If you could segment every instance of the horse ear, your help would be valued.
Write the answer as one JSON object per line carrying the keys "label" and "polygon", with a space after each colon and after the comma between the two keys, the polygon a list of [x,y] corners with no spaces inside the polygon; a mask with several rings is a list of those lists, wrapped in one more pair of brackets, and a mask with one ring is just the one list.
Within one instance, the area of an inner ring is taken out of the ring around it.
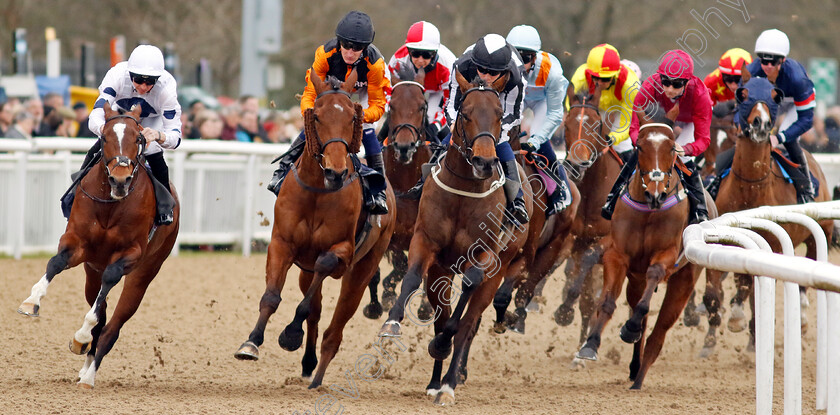
{"label": "horse ear", "polygon": [[414,78],[414,82],[416,82],[422,85],[424,85],[425,75],[426,74],[424,69],[422,68],[417,71],[417,72]]}
{"label": "horse ear", "polygon": [[569,105],[570,106],[579,104],[579,100],[576,94],[575,95],[574,85],[570,84],[568,88],[567,89],[566,98],[567,96],[567,101]]}
{"label": "horse ear", "polygon": [[456,79],[457,82],[459,86],[459,88],[462,93],[466,91],[470,88],[471,85],[456,67],[455,71]]}
{"label": "horse ear", "polygon": [[346,78],[343,84],[341,89],[348,93],[352,93],[356,83],[358,79],[358,73],[355,67]]}
{"label": "horse ear", "polygon": [[741,68],[741,78],[742,84],[745,84],[750,80],[751,76],[750,72],[747,69],[746,63],[742,61]]}
{"label": "horse ear", "polygon": [[783,101],[784,97],[784,92],[779,88],[774,88],[771,92],[771,96],[773,100],[776,104],[780,104]]}
{"label": "horse ear", "polygon": [[600,102],[600,98],[603,91],[602,86],[601,88],[600,83],[597,83],[596,86],[594,93],[590,96],[589,100],[597,107]]}
{"label": "horse ear", "polygon": [[498,77],[493,83],[492,86],[497,92],[502,92],[504,89],[510,77],[510,73],[506,72],[503,76]]}
{"label": "horse ear", "polygon": [[314,68],[310,68],[307,72],[309,79],[313,86],[315,90],[316,95],[320,95],[322,92],[326,90],[327,86],[325,83],[315,71]]}
{"label": "horse ear", "polygon": [[110,103],[106,101],[104,104],[103,108],[105,115],[105,117],[106,119],[111,117],[114,111],[111,107]]}
{"label": "horse ear", "polygon": [[364,114],[362,105],[357,102],[354,103],[355,117],[354,116],[353,134],[352,139],[350,145],[350,151],[353,153],[358,153],[361,148],[363,132]]}
{"label": "horse ear", "polygon": [[136,104],[132,106],[131,111],[131,115],[139,119],[142,113],[142,106],[138,104]]}
{"label": "horse ear", "polygon": [[743,87],[739,87],[738,89],[737,87],[735,94],[735,98],[738,103],[742,103],[748,99],[749,92],[747,88]]}

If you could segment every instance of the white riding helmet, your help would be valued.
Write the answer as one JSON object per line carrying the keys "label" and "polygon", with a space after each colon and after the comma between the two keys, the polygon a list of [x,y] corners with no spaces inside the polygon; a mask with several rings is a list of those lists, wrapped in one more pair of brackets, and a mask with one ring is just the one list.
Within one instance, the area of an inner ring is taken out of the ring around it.
{"label": "white riding helmet", "polygon": [[440,45],[440,34],[436,26],[431,23],[424,21],[420,21],[411,25],[407,33],[405,46],[410,49],[437,51]]}
{"label": "white riding helmet", "polygon": [[534,27],[527,25],[518,25],[511,29],[506,38],[507,42],[509,43],[517,49],[528,50],[536,52],[539,52],[541,48],[541,40],[538,32]]}
{"label": "white riding helmet", "polygon": [[770,29],[762,32],[756,41],[755,48],[755,53],[765,53],[774,55],[778,55],[786,57],[790,51],[790,43],[786,34],[778,29]]}
{"label": "white riding helmet", "polygon": [[160,49],[151,45],[138,45],[132,52],[128,60],[128,71],[135,74],[156,77],[161,76],[164,72],[164,60],[163,55]]}
{"label": "white riding helmet", "polygon": [[634,72],[641,81],[642,78],[642,73],[640,67],[633,61],[627,59],[623,59],[619,62],[623,65]]}

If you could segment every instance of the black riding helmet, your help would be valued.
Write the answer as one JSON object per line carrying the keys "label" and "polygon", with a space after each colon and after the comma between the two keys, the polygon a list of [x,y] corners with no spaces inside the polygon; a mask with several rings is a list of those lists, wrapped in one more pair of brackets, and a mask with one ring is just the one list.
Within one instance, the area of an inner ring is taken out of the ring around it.
{"label": "black riding helmet", "polygon": [[506,70],[511,58],[511,50],[506,41],[503,37],[497,34],[488,34],[478,40],[475,44],[471,59],[475,65],[491,70],[500,72]]}
{"label": "black riding helmet", "polygon": [[337,25],[335,34],[338,39],[367,45],[373,42],[375,32],[370,17],[365,13],[358,11],[349,11],[341,20]]}

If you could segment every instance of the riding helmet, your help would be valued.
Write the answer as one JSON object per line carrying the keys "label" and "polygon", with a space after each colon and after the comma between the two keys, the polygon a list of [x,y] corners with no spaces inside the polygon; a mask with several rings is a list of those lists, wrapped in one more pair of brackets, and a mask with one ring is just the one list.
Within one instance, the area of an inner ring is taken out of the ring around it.
{"label": "riding helmet", "polygon": [[786,57],[790,51],[790,43],[786,34],[778,29],[770,29],[762,32],[757,39],[755,47],[755,54],[764,53]]}
{"label": "riding helmet", "polygon": [[527,25],[519,25],[514,27],[513,27],[506,37],[507,42],[511,44],[515,48],[523,50],[529,50],[535,52],[539,52],[541,48],[541,40],[538,32],[534,27]]}
{"label": "riding helmet", "polygon": [[364,44],[369,44],[373,42],[375,33],[373,25],[369,16],[365,13],[358,11],[349,11],[341,20],[337,25],[335,34],[338,39]]}
{"label": "riding helmet", "polygon": [[135,74],[153,77],[158,77],[162,75],[164,71],[164,60],[163,55],[159,48],[152,45],[138,45],[132,52],[128,60],[128,71]]}
{"label": "riding helmet", "polygon": [[477,41],[474,46],[471,60],[476,65],[487,69],[501,72],[506,69],[511,58],[511,49],[503,37],[497,34],[488,34]]}

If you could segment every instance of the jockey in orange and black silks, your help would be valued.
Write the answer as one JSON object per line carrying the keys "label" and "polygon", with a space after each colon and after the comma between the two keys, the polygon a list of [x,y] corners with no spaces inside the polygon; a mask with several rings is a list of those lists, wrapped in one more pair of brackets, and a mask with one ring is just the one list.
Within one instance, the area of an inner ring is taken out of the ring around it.
{"label": "jockey in orange and black silks", "polygon": [[[370,17],[363,12],[351,11],[342,18],[336,29],[336,37],[330,40],[316,50],[314,61],[306,76],[307,83],[301,101],[301,113],[314,106],[316,94],[310,78],[312,69],[322,79],[331,76],[343,81],[355,69],[358,75],[357,81],[354,87],[354,94],[358,94],[360,102],[364,109],[362,142],[364,146],[367,165],[384,176],[384,166],[381,153],[382,149],[374,130],[374,124],[384,115],[386,102],[385,95],[391,84],[385,73],[385,62],[380,52],[372,43],[375,33]],[[278,167],[268,185],[268,189],[277,194],[284,178],[293,162],[298,159],[303,152],[306,137],[302,130],[288,152],[280,157]],[[382,185],[370,186],[374,198],[367,202],[367,207],[372,214],[384,214],[388,212],[385,193],[384,179]]]}

